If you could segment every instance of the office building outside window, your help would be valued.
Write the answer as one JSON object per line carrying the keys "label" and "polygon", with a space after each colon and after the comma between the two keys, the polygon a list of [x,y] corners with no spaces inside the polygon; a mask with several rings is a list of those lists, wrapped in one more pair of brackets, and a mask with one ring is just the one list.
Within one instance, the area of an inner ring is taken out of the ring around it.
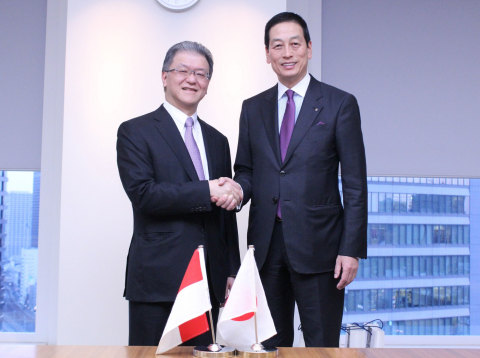
{"label": "office building outside window", "polygon": [[480,179],[445,178],[368,177],[369,196],[368,207],[369,214],[368,231],[368,260],[361,260],[356,280],[346,290],[344,313],[344,323],[362,323],[377,319],[383,320],[385,333],[391,335],[480,335],[480,329],[480,273],[475,264],[480,258]]}

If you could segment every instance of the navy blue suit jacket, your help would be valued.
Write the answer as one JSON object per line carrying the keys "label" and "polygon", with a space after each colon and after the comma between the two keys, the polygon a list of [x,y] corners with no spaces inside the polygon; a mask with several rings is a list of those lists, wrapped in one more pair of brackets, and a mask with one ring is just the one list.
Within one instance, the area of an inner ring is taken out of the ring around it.
{"label": "navy blue suit jacket", "polygon": [[[174,301],[184,274],[193,253],[200,244],[205,246],[207,269],[211,284],[218,302],[224,302],[226,280],[229,275],[235,275],[240,264],[237,231],[235,214],[219,208],[211,203],[208,182],[199,180],[185,144],[173,120],[163,106],[155,111],[122,123],[118,129],[117,150],[117,162],[122,184],[132,204],[134,220],[132,237],[127,260],[125,296],[128,300],[147,302],[159,302]],[[199,119],[201,125],[209,169],[210,177],[215,178],[223,176],[231,177],[231,157],[227,138],[211,126]]]}
{"label": "navy blue suit jacket", "polygon": [[[350,94],[318,81],[312,77],[299,113],[284,162],[281,162],[279,140],[277,86],[244,101],[241,112],[238,148],[234,168],[236,181],[242,186],[244,194],[243,204],[251,200],[247,243],[255,245],[257,263],[260,270],[265,260],[272,234],[279,199],[281,203],[284,237],[287,255],[294,270],[300,273],[319,273],[333,270],[337,255],[366,258],[367,199],[366,164],[359,109],[355,98]],[[338,177],[340,164],[342,177],[343,205],[340,198]]]}

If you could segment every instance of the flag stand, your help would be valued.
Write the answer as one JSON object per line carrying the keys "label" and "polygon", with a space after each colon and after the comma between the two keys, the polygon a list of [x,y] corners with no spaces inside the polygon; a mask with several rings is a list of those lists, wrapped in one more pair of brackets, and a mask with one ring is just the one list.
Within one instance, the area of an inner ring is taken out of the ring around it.
{"label": "flag stand", "polygon": [[256,343],[251,346],[250,349],[245,349],[237,350],[237,355],[240,357],[250,357],[263,358],[278,357],[278,349],[274,347],[265,347],[258,341],[257,324],[256,312],[254,313],[255,331]]}
{"label": "flag stand", "polygon": [[236,352],[234,348],[220,345],[216,343],[215,335],[211,310],[209,310],[209,315],[211,328],[212,338],[213,343],[207,346],[198,346],[194,347],[193,352],[193,356],[198,357],[207,357],[211,358],[213,357],[217,358],[224,357],[234,357]]}

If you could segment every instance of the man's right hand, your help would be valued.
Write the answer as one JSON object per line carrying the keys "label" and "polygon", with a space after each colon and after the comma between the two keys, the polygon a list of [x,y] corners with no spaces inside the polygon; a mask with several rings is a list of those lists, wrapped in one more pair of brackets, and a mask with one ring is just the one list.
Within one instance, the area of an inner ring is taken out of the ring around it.
{"label": "man's right hand", "polygon": [[230,178],[224,177],[214,180],[210,180],[209,183],[211,201],[215,203],[220,207],[227,210],[233,210],[242,202],[243,198],[243,193],[241,188],[239,184],[234,181]]}

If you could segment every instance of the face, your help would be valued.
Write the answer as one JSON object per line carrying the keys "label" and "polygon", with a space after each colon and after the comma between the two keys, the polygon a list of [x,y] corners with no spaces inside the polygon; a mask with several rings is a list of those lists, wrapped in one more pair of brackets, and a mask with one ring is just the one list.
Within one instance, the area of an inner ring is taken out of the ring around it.
{"label": "face", "polygon": [[312,56],[312,52],[311,41],[307,44],[305,40],[302,28],[300,25],[294,22],[282,22],[272,27],[269,32],[270,38],[269,46],[266,50],[267,63],[271,65],[273,70],[277,75],[279,82],[290,88],[297,84],[307,73],[308,61]]}
{"label": "face", "polygon": [[209,67],[206,58],[202,55],[194,52],[186,51],[178,51],[174,57],[169,69],[179,69],[188,71],[188,76],[182,75],[181,73],[174,71],[162,73],[162,79],[165,90],[165,98],[168,102],[176,107],[186,114],[191,115],[196,112],[198,105],[202,98],[206,95],[209,83],[209,80],[205,78],[201,79],[194,75],[191,71],[198,71],[209,72]]}

